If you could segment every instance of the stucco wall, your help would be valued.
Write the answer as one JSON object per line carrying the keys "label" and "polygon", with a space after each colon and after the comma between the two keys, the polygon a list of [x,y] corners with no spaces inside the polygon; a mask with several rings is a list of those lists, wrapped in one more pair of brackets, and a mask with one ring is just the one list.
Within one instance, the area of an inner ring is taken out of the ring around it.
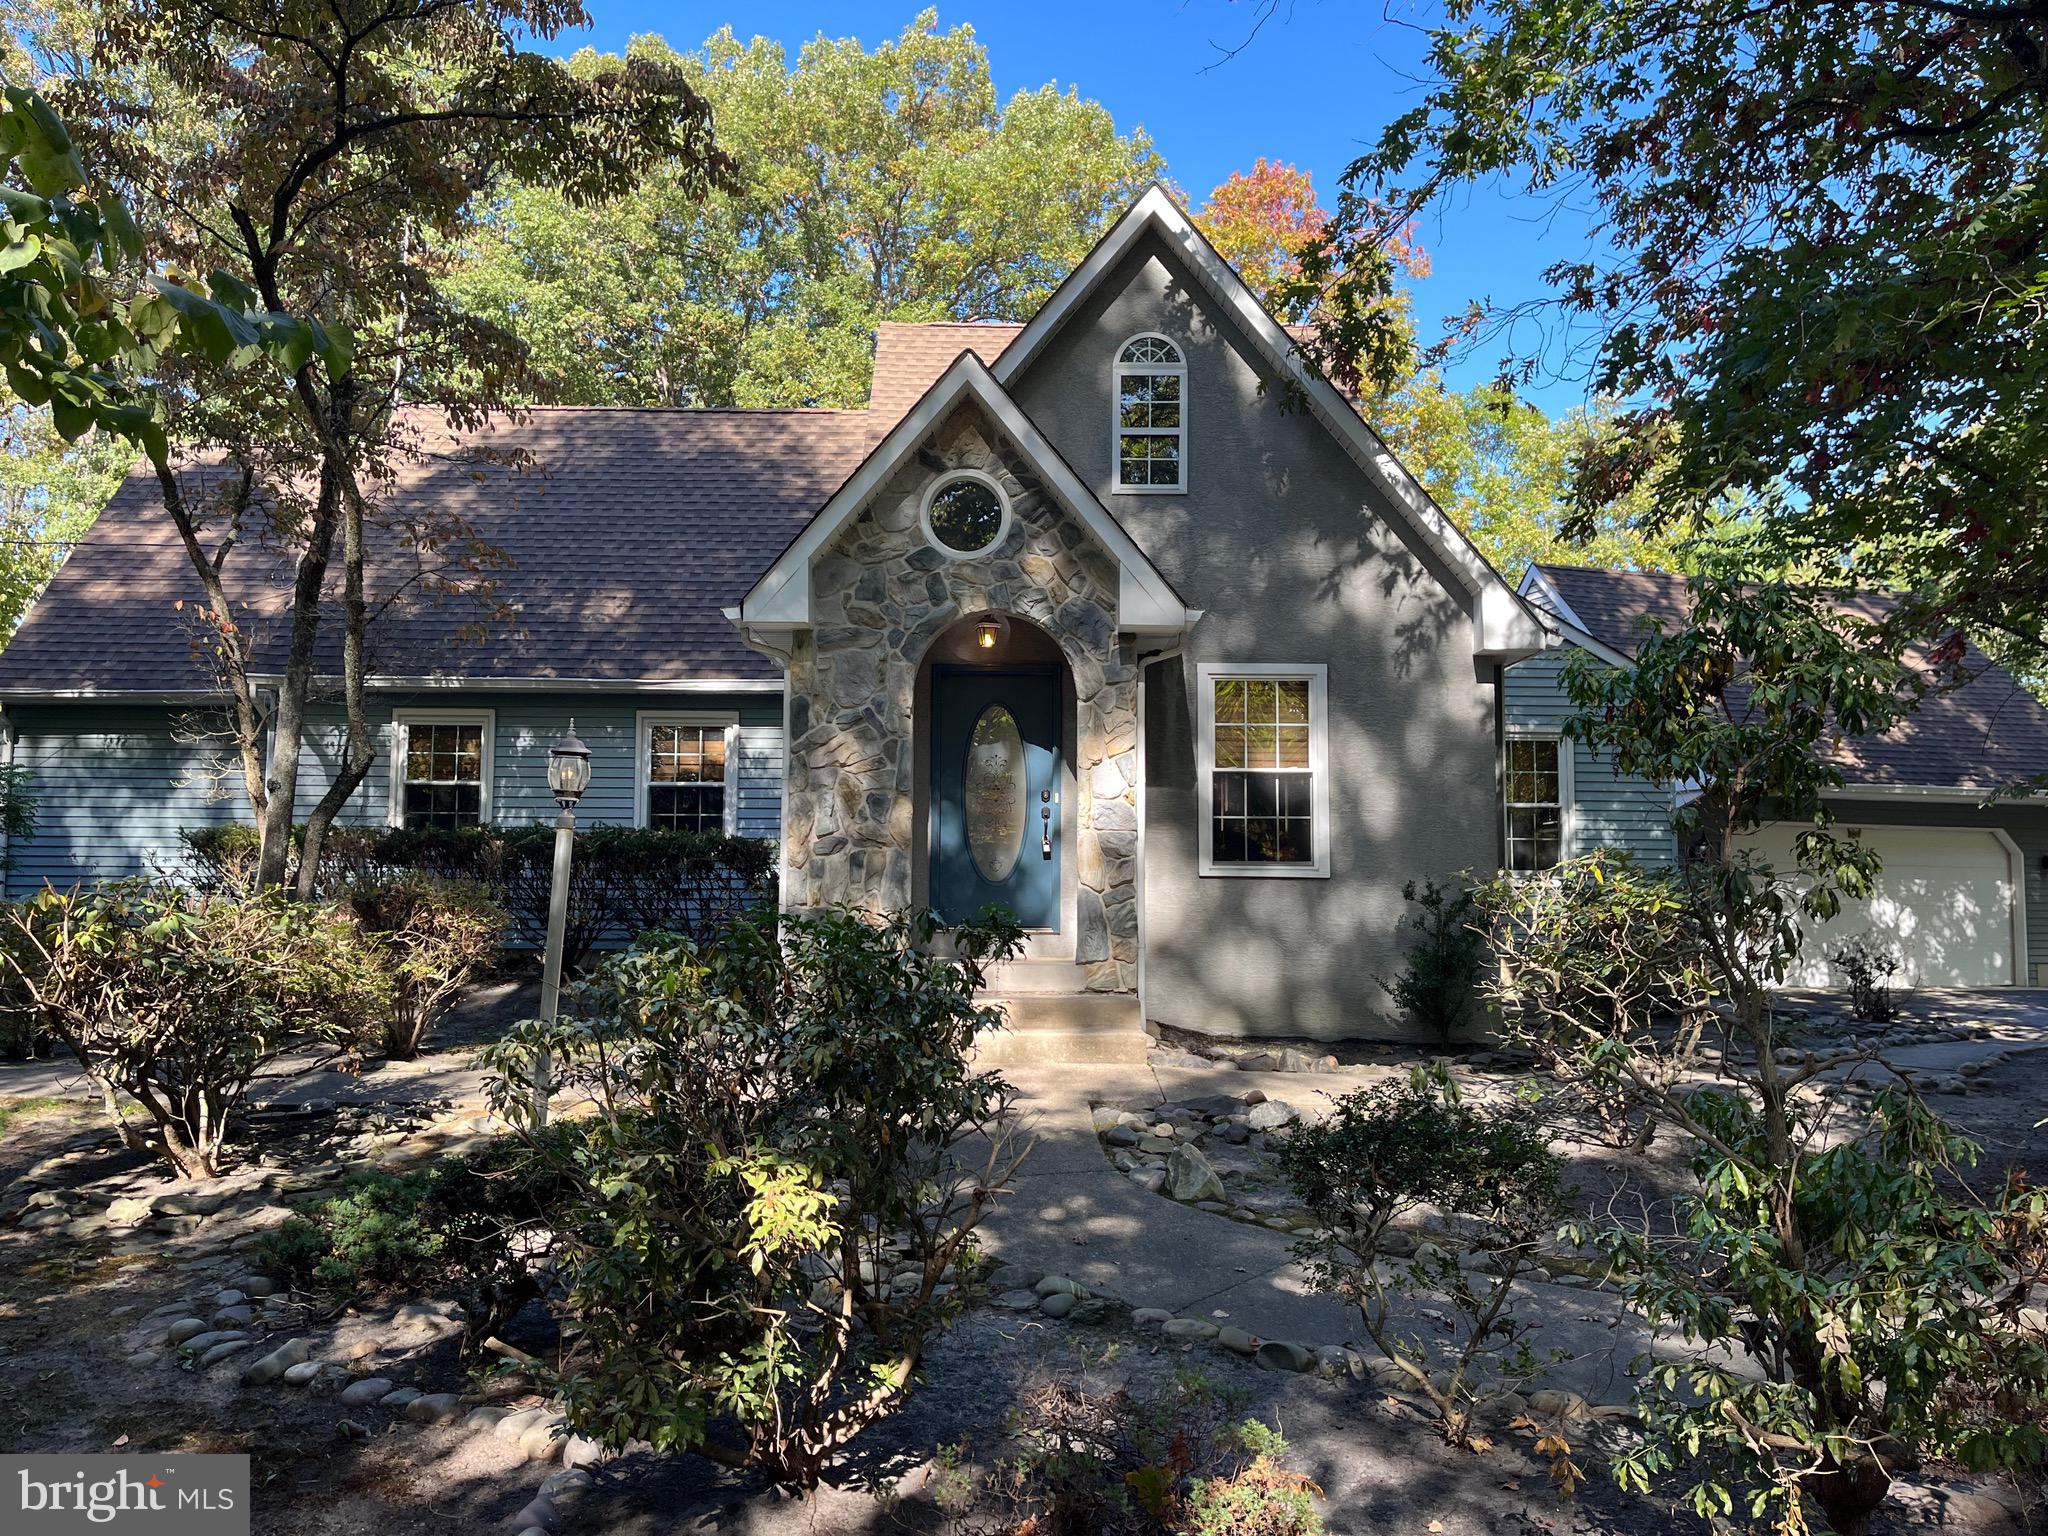
{"label": "stucco wall", "polygon": [[[16,844],[7,890],[16,896],[49,880],[60,885],[182,869],[179,830],[248,819],[238,771],[230,772],[227,745],[205,713],[192,708],[69,704],[15,706],[6,712],[17,733],[16,761],[29,769],[39,798],[37,834]],[[557,810],[546,788],[546,750],[573,718],[577,732],[593,750],[592,784],[578,813],[583,822],[632,823],[635,814],[635,712],[646,709],[722,712],[739,716],[738,831],[768,839],[779,835],[782,716],[780,694],[620,696],[447,691],[417,696],[377,697],[371,718],[387,731],[395,709],[487,709],[493,710],[493,821],[515,823],[552,819]],[[330,780],[344,738],[339,708],[319,707],[308,724],[295,813],[303,818]],[[344,821],[381,824],[390,810],[389,744],[344,813]]]}
{"label": "stucco wall", "polygon": [[[1156,1022],[1204,1031],[1337,1037],[1390,1029],[1386,996],[1374,978],[1397,971],[1405,880],[1496,866],[1498,854],[1493,688],[1475,679],[1470,623],[1462,601],[1429,556],[1402,539],[1363,473],[1309,414],[1284,409],[1277,380],[1159,241],[1146,240],[1091,297],[1014,385],[1023,406],[1186,598],[1204,611],[1185,658],[1147,670],[1143,904],[1147,1014]],[[1195,662],[1323,663],[1328,666],[1331,872],[1326,880],[1198,876]],[[1142,330],[1171,336],[1188,357],[1188,495],[1121,495],[1111,491],[1111,366],[1121,343]]]}

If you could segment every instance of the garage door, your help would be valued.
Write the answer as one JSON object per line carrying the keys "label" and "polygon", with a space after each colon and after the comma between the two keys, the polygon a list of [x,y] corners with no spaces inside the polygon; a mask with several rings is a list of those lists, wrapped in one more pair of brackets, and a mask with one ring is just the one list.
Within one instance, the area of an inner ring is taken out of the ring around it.
{"label": "garage door", "polygon": [[[1916,986],[2008,985],[2015,982],[2015,934],[2018,926],[2014,858],[2007,845],[1991,832],[1974,829],[1877,826],[1860,828],[1863,838],[1881,857],[1883,867],[1871,900],[1847,903],[1832,922],[1813,925],[1788,985],[1833,988],[1843,980],[1826,955],[1851,938],[1868,932],[1902,961],[1901,983]],[[1796,827],[1776,825],[1762,829],[1753,845],[1781,871],[1796,867],[1790,848]]]}

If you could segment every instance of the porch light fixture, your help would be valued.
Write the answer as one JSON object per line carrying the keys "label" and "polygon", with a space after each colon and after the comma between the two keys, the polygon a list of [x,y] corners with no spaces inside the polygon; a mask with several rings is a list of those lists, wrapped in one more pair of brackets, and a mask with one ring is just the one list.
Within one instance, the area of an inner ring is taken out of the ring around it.
{"label": "porch light fixture", "polygon": [[[591,774],[591,749],[576,736],[572,717],[567,733],[549,748],[547,782],[561,809],[556,828],[540,1008],[541,1021],[550,1025],[557,1018],[563,967],[566,923],[575,828],[575,807],[589,786]],[[552,1077],[551,1053],[544,1047],[536,1051],[533,1065],[534,1123],[537,1128],[546,1124]]]}
{"label": "porch light fixture", "polygon": [[999,616],[982,620],[975,625],[975,639],[978,650],[991,651],[998,646],[1004,635],[1007,625]]}

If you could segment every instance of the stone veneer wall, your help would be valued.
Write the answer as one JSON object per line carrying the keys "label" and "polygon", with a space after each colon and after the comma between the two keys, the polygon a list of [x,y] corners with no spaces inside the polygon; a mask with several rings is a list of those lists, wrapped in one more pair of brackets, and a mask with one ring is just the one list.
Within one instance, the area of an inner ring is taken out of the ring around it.
{"label": "stone veneer wall", "polygon": [[[790,751],[784,815],[789,905],[800,910],[846,905],[877,913],[906,909],[913,900],[913,820],[919,801],[914,782],[913,705],[921,660],[936,637],[963,619],[993,611],[1030,620],[1057,642],[1071,670],[1077,709],[1075,778],[1080,806],[1067,847],[1077,860],[1075,956],[1092,991],[1136,991],[1136,662],[1132,641],[1116,632],[1117,565],[1019,462],[1000,450],[977,408],[963,407],[948,418],[813,564],[813,630],[797,640],[790,666]],[[921,528],[922,494],[936,477],[960,467],[981,470],[1003,486],[1014,517],[999,548],[970,559],[953,559],[930,547]]]}

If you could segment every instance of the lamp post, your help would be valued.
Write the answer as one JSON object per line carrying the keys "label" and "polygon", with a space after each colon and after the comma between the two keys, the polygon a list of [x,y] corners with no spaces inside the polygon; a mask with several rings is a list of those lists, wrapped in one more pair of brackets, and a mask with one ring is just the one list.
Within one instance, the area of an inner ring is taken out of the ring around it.
{"label": "lamp post", "polygon": [[[575,822],[575,808],[590,782],[590,749],[576,736],[572,717],[567,734],[549,748],[548,784],[561,809],[557,819],[541,999],[541,1019],[551,1025],[557,1017],[562,973]],[[551,1076],[551,1055],[544,1049],[536,1055],[534,1067],[534,1114],[536,1128],[546,1124]]]}

